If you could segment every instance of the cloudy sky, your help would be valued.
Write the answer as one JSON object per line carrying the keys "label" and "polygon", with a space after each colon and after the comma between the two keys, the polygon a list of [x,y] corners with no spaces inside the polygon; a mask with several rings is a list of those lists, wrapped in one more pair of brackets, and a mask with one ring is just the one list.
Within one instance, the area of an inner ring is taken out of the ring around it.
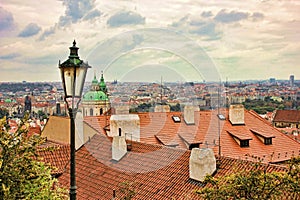
{"label": "cloudy sky", "polygon": [[198,81],[214,79],[232,80],[267,79],[271,77],[278,79],[287,79],[293,73],[298,80],[300,76],[299,64],[300,58],[300,0],[249,0],[245,1],[227,0],[123,0],[60,0],[42,1],[38,3],[32,0],[23,1],[19,0],[2,0],[0,6],[0,81],[60,81],[58,62],[66,60],[69,54],[69,48],[75,38],[79,49],[80,58],[89,63],[92,67],[88,73],[88,79],[92,78],[95,72],[98,78],[103,70],[107,81],[117,79],[123,81],[158,81],[162,78],[167,81]]}

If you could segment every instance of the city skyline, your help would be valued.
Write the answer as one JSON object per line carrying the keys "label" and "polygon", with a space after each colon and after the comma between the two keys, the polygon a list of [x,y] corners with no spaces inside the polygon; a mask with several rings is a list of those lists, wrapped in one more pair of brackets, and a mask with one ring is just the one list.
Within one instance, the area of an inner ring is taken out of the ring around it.
{"label": "city skyline", "polygon": [[297,67],[300,57],[300,28],[299,1],[286,1],[254,0],[243,2],[238,2],[233,0],[219,1],[190,0],[182,1],[122,1],[118,0],[108,1],[97,1],[81,0],[72,2],[68,0],[44,2],[38,5],[35,1],[4,0],[0,8],[0,42],[1,82],[14,81],[61,81],[57,62],[66,60],[69,54],[69,48],[75,38],[79,49],[80,58],[88,62],[93,67],[88,72],[87,81],[91,80],[96,72],[98,79],[102,70],[105,74],[105,80],[159,82],[163,76],[165,81],[191,81],[214,80],[219,79],[223,81],[252,80],[264,80],[273,77],[277,79],[288,79],[292,73],[297,81],[300,73]]}

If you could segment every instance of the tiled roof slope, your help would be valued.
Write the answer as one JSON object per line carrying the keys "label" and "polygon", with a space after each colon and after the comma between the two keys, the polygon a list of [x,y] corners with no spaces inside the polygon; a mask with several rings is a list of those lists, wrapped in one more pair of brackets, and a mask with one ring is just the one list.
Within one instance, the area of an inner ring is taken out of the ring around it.
{"label": "tiled roof slope", "polygon": [[105,134],[104,133],[104,128],[108,126],[109,128],[109,122],[110,116],[103,115],[101,116],[88,116],[84,117],[84,123],[85,123],[94,129],[99,133]]}
{"label": "tiled roof slope", "polygon": [[[127,182],[133,185],[132,188],[135,192],[133,199],[155,199],[159,200],[170,199],[200,199],[200,196],[194,193],[194,189],[199,189],[204,186],[199,182],[189,179],[189,161],[190,151],[182,149],[167,147],[160,145],[153,145],[135,142],[132,142],[132,150],[129,152],[118,162],[111,160],[111,141],[103,135],[96,135],[87,143],[76,152],[76,157],[77,199],[112,199],[114,190],[116,191],[117,199],[120,199],[120,184]],[[239,160],[231,158],[220,157],[218,161],[218,169],[215,176],[222,176],[233,173],[242,169],[251,170],[254,168],[253,162]],[[67,188],[69,185],[69,167],[64,174],[59,177],[59,182]],[[285,168],[273,165],[264,165],[267,171],[281,171]]]}
{"label": "tiled roof slope", "polygon": [[66,145],[56,143],[51,141],[47,141],[46,143],[39,147],[37,152],[39,157],[42,158],[42,162],[43,161],[51,166],[52,168],[51,174],[55,175],[59,175],[65,172],[66,167],[69,163],[70,157],[70,145]]}
{"label": "tiled roof slope", "polygon": [[273,122],[287,122],[287,123],[291,122],[296,123],[300,123],[300,111],[298,110],[277,110],[274,117]]}
{"label": "tiled roof slope", "polygon": [[[270,162],[274,163],[281,162],[288,160],[292,157],[300,155],[300,146],[299,142],[295,141],[271,126],[269,122],[262,118],[253,111],[244,110],[245,125],[232,125],[228,119],[228,110],[222,110],[221,113],[227,118],[224,120],[220,120],[217,116],[217,111],[214,110],[210,111],[201,111],[195,112],[195,125],[188,125],[184,122],[183,117],[181,112],[153,113],[138,113],[140,120],[140,141],[144,143],[153,144],[162,144],[168,146],[175,146],[178,148],[188,149],[188,144],[201,142],[200,147],[206,147],[213,148],[215,154],[219,154],[219,133],[219,129],[220,127],[221,155],[227,157],[249,159],[254,157],[258,157],[264,161],[262,162]],[[240,139],[249,139],[249,147],[241,147],[236,141],[233,136],[234,135],[244,136]],[[259,139],[259,135],[272,136],[272,144],[267,145]],[[176,122],[175,123],[171,116],[179,116],[181,120],[181,123]],[[101,121],[101,116],[96,118]]]}

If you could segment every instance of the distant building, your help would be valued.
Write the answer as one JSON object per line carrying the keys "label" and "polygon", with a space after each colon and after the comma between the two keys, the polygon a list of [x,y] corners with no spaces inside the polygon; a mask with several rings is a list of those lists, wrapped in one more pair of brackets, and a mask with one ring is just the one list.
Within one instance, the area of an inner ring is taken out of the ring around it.
{"label": "distant building", "polygon": [[294,87],[294,75],[290,75],[289,81],[290,87]]}
{"label": "distant building", "polygon": [[31,113],[32,106],[31,99],[28,95],[25,97],[25,99],[24,106],[25,104],[24,109],[24,114],[26,112]]}
{"label": "distant building", "polygon": [[298,110],[277,110],[273,119],[273,125],[278,128],[300,128],[300,111]]}
{"label": "distant building", "polygon": [[270,84],[275,84],[276,83],[276,79],[274,78],[270,78],[269,80]]}
{"label": "distant building", "polygon": [[83,116],[97,116],[105,114],[106,112],[110,110],[110,101],[108,96],[106,84],[104,80],[103,73],[101,75],[100,81],[99,83],[97,79],[95,74],[93,79],[92,82],[91,87],[89,91],[83,95],[82,107],[83,109]]}

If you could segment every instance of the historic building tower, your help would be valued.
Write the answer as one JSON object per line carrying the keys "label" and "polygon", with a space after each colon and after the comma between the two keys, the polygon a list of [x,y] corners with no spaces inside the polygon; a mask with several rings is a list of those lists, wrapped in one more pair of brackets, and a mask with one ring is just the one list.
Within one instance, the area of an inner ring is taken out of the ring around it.
{"label": "historic building tower", "polygon": [[110,101],[107,93],[107,89],[106,84],[103,77],[103,73],[102,72],[100,81],[99,83],[97,79],[95,74],[93,79],[92,82],[91,87],[89,91],[85,94],[83,96],[82,106],[83,110],[83,116],[97,116],[102,115],[108,111],[110,110]]}

